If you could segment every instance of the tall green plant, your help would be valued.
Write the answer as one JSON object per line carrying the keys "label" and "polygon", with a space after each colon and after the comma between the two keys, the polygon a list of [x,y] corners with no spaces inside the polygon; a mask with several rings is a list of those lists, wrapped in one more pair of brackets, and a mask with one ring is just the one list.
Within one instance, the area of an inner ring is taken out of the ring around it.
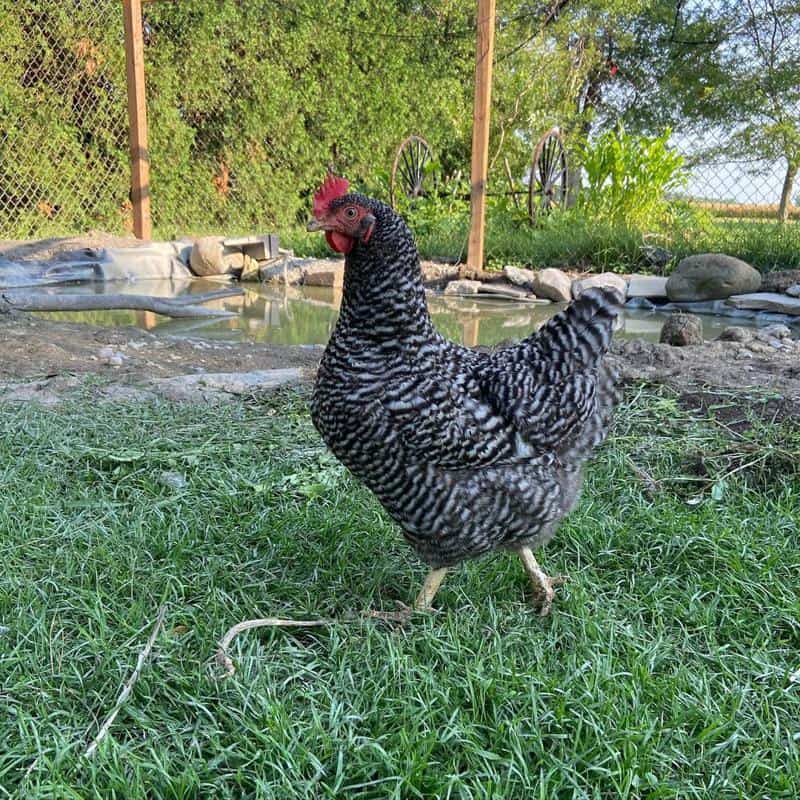
{"label": "tall green plant", "polygon": [[601,216],[614,223],[645,229],[659,227],[670,218],[667,193],[684,185],[687,179],[682,156],[668,146],[668,140],[672,132],[668,129],[658,137],[637,136],[628,133],[622,128],[602,134],[584,148],[582,162],[587,184],[580,197],[580,206],[587,214]]}

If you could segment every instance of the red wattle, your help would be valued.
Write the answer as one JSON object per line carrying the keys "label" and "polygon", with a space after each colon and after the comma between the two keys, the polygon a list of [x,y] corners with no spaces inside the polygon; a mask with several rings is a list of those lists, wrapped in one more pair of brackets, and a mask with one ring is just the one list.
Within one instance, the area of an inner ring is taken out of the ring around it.
{"label": "red wattle", "polygon": [[330,247],[334,250],[341,253],[346,254],[350,252],[355,244],[354,239],[336,231],[326,231],[325,237]]}

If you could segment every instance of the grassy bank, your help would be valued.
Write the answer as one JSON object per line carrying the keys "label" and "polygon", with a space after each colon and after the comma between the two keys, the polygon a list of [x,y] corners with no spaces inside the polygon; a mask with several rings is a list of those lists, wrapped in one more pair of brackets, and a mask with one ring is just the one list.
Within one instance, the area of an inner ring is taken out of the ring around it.
{"label": "grassy bank", "polygon": [[[680,219],[667,229],[655,234],[570,213],[554,215],[532,228],[521,215],[506,208],[489,212],[486,234],[486,261],[489,268],[499,268],[506,264],[539,268],[554,267],[592,271],[647,272],[653,270],[644,254],[643,245],[656,245],[671,251],[675,260],[694,253],[721,252],[741,258],[762,271],[800,268],[800,221],[782,225],[771,221],[715,218],[706,220],[703,225],[684,225]],[[461,209],[454,208],[444,215],[410,217],[422,258],[466,259],[469,220],[467,204]],[[299,230],[288,230],[281,234],[282,245],[294,248],[298,255],[323,256],[331,253],[322,237]]]}
{"label": "grassy bank", "polygon": [[[800,666],[799,430],[765,423],[735,435],[705,417],[691,417],[669,396],[643,392],[630,399],[614,436],[591,469],[583,502],[541,558],[547,569],[572,575],[549,620],[531,614],[524,574],[513,558],[504,556],[466,566],[449,578],[437,599],[439,612],[397,632],[359,618],[360,611],[410,600],[424,573],[377,505],[326,453],[311,426],[303,398],[287,394],[244,407],[66,405],[54,410],[0,404],[0,543],[4,555],[0,589],[0,693],[0,797],[49,798],[433,798],[796,798],[800,789],[800,686],[789,679]],[[245,633],[234,646],[238,674],[224,681],[209,662],[216,641],[231,624],[249,616],[333,617],[340,621],[324,630]],[[133,668],[161,603],[168,609],[150,661],[107,738],[91,761],[82,757]]]}

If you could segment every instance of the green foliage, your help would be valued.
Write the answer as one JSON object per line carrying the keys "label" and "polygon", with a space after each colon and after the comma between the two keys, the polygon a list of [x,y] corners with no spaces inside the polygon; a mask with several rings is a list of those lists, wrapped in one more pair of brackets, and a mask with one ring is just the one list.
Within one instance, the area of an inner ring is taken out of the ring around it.
{"label": "green foliage", "polygon": [[589,216],[604,217],[613,223],[644,228],[661,225],[669,214],[670,207],[666,194],[686,184],[686,177],[683,171],[684,158],[667,144],[671,133],[669,129],[656,138],[628,134],[622,127],[603,133],[584,148],[581,161],[587,184],[579,196],[579,205]]}

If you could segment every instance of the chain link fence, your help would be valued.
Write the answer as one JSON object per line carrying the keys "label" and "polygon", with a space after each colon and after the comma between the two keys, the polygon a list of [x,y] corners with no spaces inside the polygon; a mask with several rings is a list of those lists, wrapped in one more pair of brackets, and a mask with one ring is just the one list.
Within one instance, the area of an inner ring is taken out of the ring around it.
{"label": "chain link fence", "polygon": [[[310,152],[303,110],[284,104],[304,101],[292,76],[302,81],[303,51],[285,37],[313,36],[311,15],[285,3],[218,3],[214,25],[224,24],[225,38],[215,36],[201,0],[145,3],[143,27],[148,85],[153,216],[157,236],[215,231],[246,232],[293,223],[291,218],[265,218],[262,200],[290,187],[301,164],[322,164],[338,154]],[[80,233],[95,228],[118,234],[131,229],[124,35],[121,0],[75,0],[65,3],[43,3],[39,0],[0,0],[3,33],[0,37],[0,237],[16,239]],[[789,0],[748,0],[744,3],[676,0],[674,19],[667,20],[671,62],[663,75],[662,87],[673,85],[671,117],[686,121],[674,125],[673,144],[684,154],[690,175],[684,194],[727,224],[733,220],[800,220],[797,173],[800,162],[800,89],[795,61],[800,48],[800,14]],[[297,148],[279,151],[270,131],[295,129]],[[281,72],[271,67],[268,57],[281,45]],[[375,151],[376,168],[389,170],[390,158]]]}
{"label": "chain link fence", "polygon": [[680,123],[672,141],[685,157],[689,175],[685,194],[720,217],[731,219],[767,219],[788,221],[800,218],[797,178],[800,161],[800,85],[797,56],[800,51],[800,8],[794,0],[751,0],[711,3],[704,0],[676,0],[668,38],[668,65],[661,78],[659,97],[669,104]]}
{"label": "chain link fence", "polygon": [[130,228],[129,177],[126,105],[125,57],[121,2],[117,0],[83,0],[65,3],[43,3],[38,0],[0,0],[0,17],[3,29],[0,45],[0,237],[14,239],[76,233],[98,228],[117,233]]}

